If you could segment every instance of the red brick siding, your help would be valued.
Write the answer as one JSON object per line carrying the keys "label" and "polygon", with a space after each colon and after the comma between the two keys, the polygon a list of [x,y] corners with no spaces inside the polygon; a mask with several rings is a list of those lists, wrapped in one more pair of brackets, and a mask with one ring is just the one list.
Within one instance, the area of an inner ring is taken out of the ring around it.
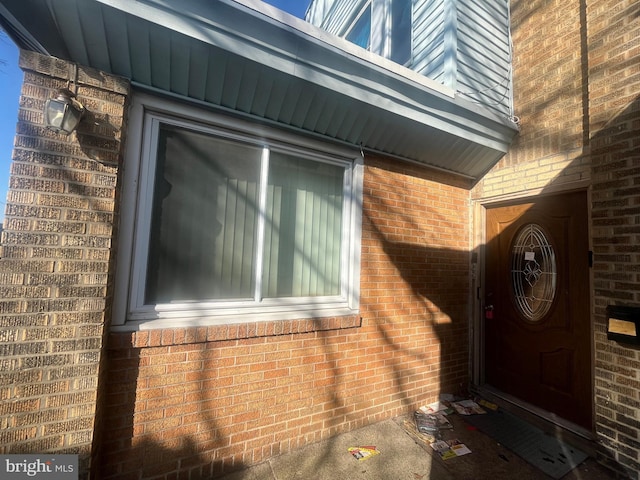
{"label": "red brick siding", "polygon": [[397,415],[436,398],[441,391],[456,392],[466,388],[468,369],[467,299],[468,295],[468,189],[439,184],[419,167],[400,168],[383,159],[367,159],[365,168],[361,284],[361,316],[346,318],[273,322],[195,329],[173,329],[111,335],[109,352],[110,362],[105,423],[109,426],[103,438],[104,455],[100,469],[104,478],[175,478],[176,473],[207,476],[243,467],[342,432]]}

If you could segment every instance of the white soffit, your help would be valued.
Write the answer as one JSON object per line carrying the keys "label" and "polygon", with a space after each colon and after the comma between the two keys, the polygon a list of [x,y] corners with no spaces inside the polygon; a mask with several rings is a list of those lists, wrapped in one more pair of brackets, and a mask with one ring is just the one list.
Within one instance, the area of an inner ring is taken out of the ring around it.
{"label": "white soffit", "polygon": [[347,42],[258,0],[3,0],[0,11],[4,25],[21,47],[33,49],[131,79],[136,85],[205,103],[260,120],[443,169],[476,180],[492,167],[505,153],[517,131],[515,124],[474,104],[457,98],[450,89]]}

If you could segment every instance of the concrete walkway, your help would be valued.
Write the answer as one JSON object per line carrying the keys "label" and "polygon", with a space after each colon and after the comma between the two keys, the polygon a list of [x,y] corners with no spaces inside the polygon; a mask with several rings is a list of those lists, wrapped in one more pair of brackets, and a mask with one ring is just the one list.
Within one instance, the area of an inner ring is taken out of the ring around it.
{"label": "concrete walkway", "polygon": [[[429,438],[416,432],[410,417],[401,417],[368,426],[272,459],[257,466],[225,476],[224,480],[442,480],[547,480],[551,478],[477,430],[472,429],[457,415],[450,415],[454,429],[443,432],[443,439],[459,438],[473,453],[444,460],[429,447]],[[616,478],[593,459],[589,458],[561,480],[611,480]],[[375,446],[380,453],[359,462],[347,449],[358,446]]]}

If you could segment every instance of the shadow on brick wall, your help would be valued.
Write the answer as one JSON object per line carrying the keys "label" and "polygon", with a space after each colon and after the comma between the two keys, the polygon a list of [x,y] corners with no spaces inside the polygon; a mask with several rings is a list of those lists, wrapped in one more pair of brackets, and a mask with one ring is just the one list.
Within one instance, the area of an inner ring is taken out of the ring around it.
{"label": "shadow on brick wall", "polygon": [[[370,328],[392,354],[385,362],[390,371],[398,402],[406,413],[417,407],[417,402],[445,393],[464,394],[469,383],[469,287],[471,252],[464,249],[439,246],[447,242],[403,241],[388,233],[388,218],[400,223],[417,239],[448,232],[438,230],[437,225],[450,222],[451,218],[431,212],[429,219],[417,212],[408,214],[381,197],[367,199],[377,204],[363,209],[363,247],[379,248],[395,271],[386,275],[397,285],[393,289],[363,292],[361,310],[365,318],[362,329]],[[169,475],[189,475],[193,478],[214,478],[245,466],[240,456],[235,463],[218,461],[214,456],[231,446],[231,439],[223,435],[214,417],[200,410],[202,432],[184,432],[156,443],[143,430],[148,423],[162,430],[162,422],[166,420],[168,429],[176,429],[170,422],[179,422],[182,414],[133,419],[133,412],[154,410],[136,408],[137,403],[156,401],[139,395],[150,385],[139,385],[139,369],[148,367],[148,359],[140,348],[126,344],[120,348],[110,348],[108,355],[111,366],[106,383],[105,434],[102,441],[106,455],[102,458],[100,479],[154,478]],[[593,226],[610,226],[609,212],[615,208],[620,218],[625,219],[609,237],[594,237],[594,246],[608,249],[613,242],[618,249],[634,248],[631,243],[620,242],[621,234],[630,235],[634,218],[634,180],[633,141],[638,138],[638,113],[640,106],[637,99],[592,138]],[[630,457],[617,452],[632,451],[636,442],[631,436],[615,430],[617,420],[624,425],[636,425],[626,405],[638,406],[632,389],[619,386],[601,376],[607,388],[596,389],[596,403],[610,412],[611,420],[599,422],[601,462],[617,472],[631,472],[640,466]],[[335,386],[329,410],[335,413],[336,424],[330,427],[333,434],[352,429],[383,418],[366,419],[342,414],[345,404]],[[330,378],[337,379],[344,375],[339,357],[333,348],[332,332],[319,331]],[[416,334],[410,337],[400,335],[394,329],[395,322],[408,320],[416,323]],[[367,301],[386,295],[390,296],[390,305],[381,309]],[[596,307],[596,331],[602,332],[604,321],[600,307]],[[213,395],[212,390],[203,389],[197,402],[203,404]],[[452,231],[467,236],[466,217]],[[621,301],[620,292],[600,290],[600,294]],[[408,303],[392,297],[398,291],[404,291],[411,299]],[[595,262],[607,262],[606,250],[596,251]],[[598,363],[595,368],[613,373],[607,365]],[[622,270],[636,268],[630,262],[619,265]],[[384,180],[391,172],[380,170],[380,182]],[[617,280],[630,280],[629,272]],[[625,349],[616,347],[622,358]],[[425,384],[416,388],[415,382]],[[386,212],[382,219],[378,212]]]}
{"label": "shadow on brick wall", "polygon": [[[100,442],[100,452],[94,471],[94,478],[118,480],[156,478],[213,478],[232,470],[239,470],[245,467],[241,460],[230,463],[229,459],[222,461],[212,457],[212,452],[229,447],[231,440],[222,434],[212,413],[214,409],[200,409],[192,414],[198,414],[197,431],[189,430],[189,426],[182,419],[189,413],[180,411],[185,404],[172,401],[170,387],[164,384],[163,374],[141,378],[140,368],[155,368],[149,361],[150,356],[141,354],[144,350],[133,346],[119,345],[108,350],[110,367],[105,382],[104,430]],[[213,389],[205,387],[211,384],[211,379],[206,382],[203,373],[202,388],[187,393],[183,396],[195,395],[189,402],[201,406],[214,401]],[[196,352],[206,348],[204,343],[190,350]],[[155,377],[159,385],[150,384]],[[141,413],[135,414],[137,404]],[[175,385],[182,391],[182,385]],[[140,408],[140,404],[145,404],[145,408]],[[147,384],[140,385],[141,380]]]}
{"label": "shadow on brick wall", "polygon": [[635,479],[640,471],[638,433],[637,411],[640,407],[640,386],[636,380],[640,366],[638,360],[638,347],[606,340],[606,305],[639,306],[637,291],[640,285],[636,272],[640,269],[637,254],[638,215],[640,174],[640,95],[616,113],[591,137],[590,148],[592,186],[591,205],[592,240],[594,253],[593,266],[594,288],[595,374],[595,398],[598,415],[596,419],[600,460],[607,467]]}
{"label": "shadow on brick wall", "polygon": [[[453,221],[430,211],[428,222],[418,225],[419,217],[412,217],[388,204],[382,198],[376,198],[376,211],[385,211],[399,223],[410,226],[406,232],[418,238],[425,238],[425,243],[410,243],[390,240],[379,225],[381,219],[372,217],[365,212],[362,230],[369,230],[380,244],[391,265],[396,268],[396,274],[389,274],[390,280],[397,274],[399,282],[405,282],[411,293],[411,302],[403,301],[385,311],[378,311],[370,316],[386,346],[395,353],[391,365],[398,392],[408,412],[418,407],[419,396],[407,393],[405,384],[410,376],[420,375],[425,385],[422,390],[422,397],[436,397],[441,393],[463,395],[467,393],[469,347],[468,310],[470,263],[470,252],[460,249],[429,246],[427,237],[439,234],[433,228],[433,224],[449,224]],[[417,322],[415,338],[400,338],[392,331],[395,321],[408,321]],[[363,295],[363,309],[367,310],[366,301],[376,296]],[[446,232],[464,236],[467,232],[463,229]]]}

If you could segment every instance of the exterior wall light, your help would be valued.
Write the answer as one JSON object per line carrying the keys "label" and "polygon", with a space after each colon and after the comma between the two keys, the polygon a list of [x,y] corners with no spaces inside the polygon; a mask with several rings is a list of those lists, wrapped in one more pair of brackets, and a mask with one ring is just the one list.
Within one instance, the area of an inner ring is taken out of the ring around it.
{"label": "exterior wall light", "polygon": [[54,131],[68,135],[75,130],[85,112],[83,105],[76,99],[76,95],[68,89],[59,89],[56,98],[51,98],[46,101],[44,114],[46,127]]}

